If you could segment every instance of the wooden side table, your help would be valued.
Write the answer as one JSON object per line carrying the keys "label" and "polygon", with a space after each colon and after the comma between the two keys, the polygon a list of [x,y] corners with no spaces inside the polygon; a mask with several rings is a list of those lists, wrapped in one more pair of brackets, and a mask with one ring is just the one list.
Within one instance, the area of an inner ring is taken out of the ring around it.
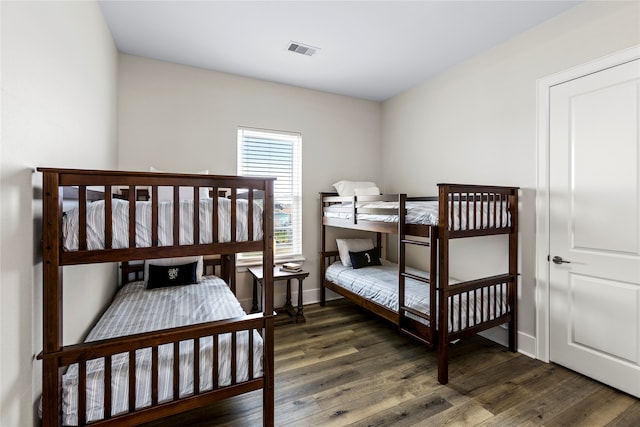
{"label": "wooden side table", "polygon": [[[285,306],[275,310],[279,314],[288,314],[287,318],[278,316],[275,322],[277,325],[291,323],[303,323],[306,321],[303,311],[303,281],[310,273],[305,271],[297,272],[288,272],[280,270],[280,266],[275,266],[273,272],[274,284],[279,281],[286,281],[286,297]],[[248,270],[253,277],[253,297],[251,313],[260,312],[258,293],[258,285],[262,286],[263,274],[263,266],[249,267]],[[298,303],[295,311],[291,299],[291,279],[298,279]]]}

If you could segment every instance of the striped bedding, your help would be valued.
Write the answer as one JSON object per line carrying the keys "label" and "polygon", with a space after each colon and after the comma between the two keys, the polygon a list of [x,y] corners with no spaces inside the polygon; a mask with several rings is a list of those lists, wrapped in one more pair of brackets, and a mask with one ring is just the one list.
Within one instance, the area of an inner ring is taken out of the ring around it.
{"label": "striped bedding", "polygon": [[[246,314],[224,280],[214,276],[205,276],[201,283],[185,286],[147,290],[144,282],[135,282],[125,285],[117,294],[112,304],[87,336],[86,342],[109,338],[241,316]],[[100,359],[87,362],[87,403],[86,416],[87,422],[104,418],[103,407],[104,361]],[[128,357],[125,353],[112,357],[112,415],[128,411]],[[151,348],[136,352],[136,408],[151,406]],[[78,365],[71,365],[63,377],[62,420],[65,425],[77,425]],[[158,401],[163,402],[172,400],[173,386],[173,348],[171,344],[159,347]],[[193,394],[193,342],[181,342],[180,347],[180,397]],[[218,387],[231,384],[231,337],[229,333],[218,337],[219,346]],[[207,337],[200,340],[200,391],[212,390],[211,354],[213,338]],[[237,352],[236,381],[248,381],[248,331],[237,333],[236,348]],[[253,378],[263,376],[262,360],[263,346],[261,336],[253,330]]]}
{"label": "striped bedding", "polygon": [[[381,260],[382,265],[356,269],[344,266],[338,261],[329,266],[326,271],[326,279],[364,298],[375,302],[396,312],[398,311],[398,265],[386,260]],[[498,297],[494,299],[494,292],[485,291],[483,297],[483,304],[476,304],[473,297],[467,298],[465,293],[460,299],[456,298],[449,302],[449,312],[458,313],[458,309],[462,309],[462,318],[455,317],[449,321],[449,332],[456,332],[460,330],[460,322],[464,328],[476,325],[478,319],[490,319],[494,317],[494,313],[507,313],[506,284],[502,284]],[[430,312],[429,290],[429,284],[409,278],[405,278],[405,305],[426,314]],[[427,278],[429,273],[408,267],[406,272]],[[408,313],[408,316],[427,325],[426,320]],[[489,313],[481,313],[482,306],[489,307]],[[471,308],[467,319],[467,306],[469,302]],[[453,279],[450,283],[457,283]]]}
{"label": "striped bedding", "polygon": [[[129,247],[129,202],[121,199],[112,199],[112,248],[116,249]],[[105,220],[104,209],[105,201],[98,201],[87,204],[87,249],[92,250],[104,249],[104,226]],[[150,201],[138,201],[136,205],[136,248],[151,247],[151,221],[152,205]],[[158,202],[158,246],[173,246],[173,202]],[[65,212],[63,219],[63,250],[68,251],[77,251],[79,246],[79,234],[78,207]],[[193,200],[181,200],[180,207],[180,244],[193,244]],[[199,200],[200,243],[212,243],[212,213],[213,203],[211,198]],[[231,238],[230,219],[231,201],[226,198],[218,198],[218,224],[219,242],[229,242]],[[248,237],[248,200],[238,199],[236,210],[236,241],[246,241]],[[254,201],[253,216],[253,240],[262,239],[262,208]]]}
{"label": "striped bedding", "polygon": [[[450,219],[450,230],[469,230],[495,228],[496,224],[500,227],[510,226],[510,217],[505,203],[502,208],[499,207],[497,211],[493,204],[484,202],[482,206],[479,202],[475,208],[470,203],[469,210],[464,202],[461,207],[456,203],[453,210],[453,220]],[[405,220],[407,224],[432,225],[438,225],[439,217],[439,208],[438,201],[408,201],[406,204],[407,212]],[[352,214],[348,212],[338,212],[337,208],[342,209],[346,206],[352,206],[350,202],[329,206],[325,211],[324,215],[328,217],[347,219],[351,218]],[[398,209],[400,203],[376,201],[377,202],[358,202],[358,208],[377,209]],[[398,215],[357,214],[358,220],[362,220],[382,222],[398,222]],[[467,222],[467,209],[469,213],[469,219]]]}

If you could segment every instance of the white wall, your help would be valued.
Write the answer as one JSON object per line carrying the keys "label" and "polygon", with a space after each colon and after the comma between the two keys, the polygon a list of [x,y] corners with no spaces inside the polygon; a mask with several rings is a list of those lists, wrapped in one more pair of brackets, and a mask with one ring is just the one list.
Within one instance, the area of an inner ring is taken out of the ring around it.
{"label": "white wall", "polygon": [[[304,252],[311,275],[305,282],[305,302],[317,301],[319,232],[318,191],[331,190],[330,184],[341,178],[379,181],[384,190],[434,195],[436,181],[479,182],[522,186],[524,195],[521,210],[521,268],[520,327],[525,338],[535,336],[534,208],[536,136],[535,79],[639,43],[638,2],[588,2],[384,103],[380,104],[124,55],[118,56],[96,2],[0,2],[2,66],[0,196],[0,343],[0,426],[25,426],[33,423],[33,407],[40,390],[40,363],[33,360],[42,347],[41,293],[39,174],[31,174],[36,166],[146,170],[151,166],[170,171],[196,171],[207,168],[219,174],[235,174],[235,138],[238,125],[301,132],[303,136]],[[65,323],[65,342],[78,340],[113,292],[114,267],[91,268],[92,287],[82,286],[83,267],[65,269],[65,308],[73,307],[73,321]],[[483,265],[454,264],[453,271],[467,277]],[[456,250],[472,252],[483,247],[474,243]]]}
{"label": "white wall", "polygon": [[[382,155],[385,187],[391,191],[406,191],[413,195],[435,194],[437,182],[477,183],[520,186],[522,190],[520,214],[520,273],[519,325],[522,350],[533,355],[535,351],[535,217],[536,157],[536,81],[543,77],[585,62],[640,43],[640,2],[586,2],[539,26],[387,101],[383,104]],[[477,241],[455,243],[454,252],[464,256],[454,258],[451,272],[461,278],[471,277],[479,271],[489,273],[498,268],[499,258]],[[499,238],[489,244],[504,256]]]}
{"label": "white wall", "polygon": [[[306,258],[305,268],[312,273],[304,283],[304,303],[316,302],[319,298],[319,192],[332,190],[331,184],[340,179],[374,180],[380,174],[380,139],[381,105],[376,103],[180,65],[122,54],[119,59],[119,165],[121,169],[148,171],[150,166],[166,171],[181,172],[195,172],[206,169],[215,174],[236,175],[236,152],[237,130],[239,126],[298,132],[302,133],[303,235],[303,253]],[[248,273],[240,273],[238,295],[246,308],[250,298]],[[276,303],[281,299],[284,290],[278,285]]]}
{"label": "white wall", "polygon": [[[0,231],[1,240],[0,335],[0,423],[3,427],[28,426],[34,423],[34,406],[41,390],[41,363],[33,359],[42,350],[42,271],[40,254],[41,224],[41,175],[32,173],[37,166],[84,168],[115,168],[117,164],[116,142],[117,108],[116,96],[117,70],[117,52],[98,5],[94,2],[3,2],[1,6],[1,83],[2,87],[0,193],[1,212]],[[66,342],[77,342],[112,295],[116,276],[113,264],[99,268],[93,267],[89,276],[82,267],[65,268],[65,306],[67,313],[64,330]],[[91,277],[91,286],[85,286],[87,277]]]}

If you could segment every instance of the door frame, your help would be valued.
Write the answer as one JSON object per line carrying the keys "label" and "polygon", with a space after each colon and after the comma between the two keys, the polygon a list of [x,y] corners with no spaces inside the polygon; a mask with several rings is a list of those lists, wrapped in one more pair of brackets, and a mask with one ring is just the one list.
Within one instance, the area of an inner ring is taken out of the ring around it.
{"label": "door frame", "polygon": [[536,298],[536,358],[549,363],[550,341],[549,318],[550,293],[549,286],[550,264],[548,260],[550,253],[550,238],[549,231],[550,211],[549,188],[549,168],[550,160],[549,156],[550,132],[549,122],[550,106],[550,90],[553,86],[632,61],[640,58],[640,44],[552,75],[537,80],[537,169],[536,192],[536,264],[535,268]]}

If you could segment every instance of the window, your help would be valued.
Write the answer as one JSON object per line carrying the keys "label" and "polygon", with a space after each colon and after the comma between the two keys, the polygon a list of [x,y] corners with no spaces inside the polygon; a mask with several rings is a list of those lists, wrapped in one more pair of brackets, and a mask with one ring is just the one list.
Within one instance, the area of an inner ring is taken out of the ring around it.
{"label": "window", "polygon": [[[276,177],[274,184],[274,221],[275,255],[278,260],[295,258],[302,256],[301,157],[301,135],[297,133],[280,132],[243,128],[239,128],[238,133],[238,175],[249,176]],[[254,258],[257,254],[242,254],[240,259]]]}

